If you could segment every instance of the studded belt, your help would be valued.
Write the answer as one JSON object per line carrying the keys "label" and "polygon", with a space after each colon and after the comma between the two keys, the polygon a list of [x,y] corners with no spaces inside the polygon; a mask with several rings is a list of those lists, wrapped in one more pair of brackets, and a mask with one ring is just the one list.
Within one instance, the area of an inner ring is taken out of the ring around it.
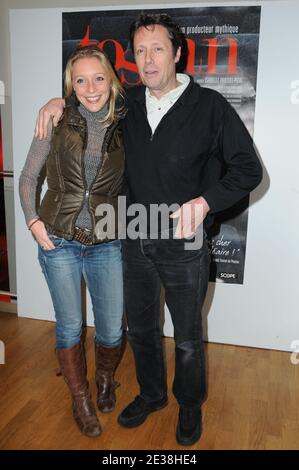
{"label": "studded belt", "polygon": [[79,241],[81,243],[85,245],[92,245],[93,243],[92,237],[91,230],[87,229],[84,229],[79,227],[75,227],[74,236],[73,235],[73,240]]}

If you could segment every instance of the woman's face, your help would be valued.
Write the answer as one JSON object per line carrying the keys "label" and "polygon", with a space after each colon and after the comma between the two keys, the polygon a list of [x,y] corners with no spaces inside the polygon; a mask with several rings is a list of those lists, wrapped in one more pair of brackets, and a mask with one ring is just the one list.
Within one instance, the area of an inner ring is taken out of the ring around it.
{"label": "woman's face", "polygon": [[96,112],[102,109],[104,105],[109,101],[111,80],[109,75],[102,65],[98,58],[94,57],[87,57],[85,58],[81,58],[75,61],[73,65],[72,78],[73,88],[78,99],[90,112]]}

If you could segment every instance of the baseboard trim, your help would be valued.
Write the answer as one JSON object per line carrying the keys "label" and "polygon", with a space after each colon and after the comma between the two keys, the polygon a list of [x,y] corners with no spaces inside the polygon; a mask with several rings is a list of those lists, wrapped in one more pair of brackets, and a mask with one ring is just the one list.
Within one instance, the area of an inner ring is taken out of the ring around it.
{"label": "baseboard trim", "polygon": [[0,312],[8,313],[17,314],[17,303],[8,302],[4,302],[0,301]]}

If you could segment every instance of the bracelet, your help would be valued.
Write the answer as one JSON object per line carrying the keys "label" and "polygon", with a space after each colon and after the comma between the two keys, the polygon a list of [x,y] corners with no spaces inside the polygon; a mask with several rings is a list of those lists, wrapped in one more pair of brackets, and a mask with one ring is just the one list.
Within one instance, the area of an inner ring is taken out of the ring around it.
{"label": "bracelet", "polygon": [[39,217],[33,221],[30,225],[29,227],[28,225],[28,230],[31,231],[32,226],[38,221],[40,220],[40,217]]}

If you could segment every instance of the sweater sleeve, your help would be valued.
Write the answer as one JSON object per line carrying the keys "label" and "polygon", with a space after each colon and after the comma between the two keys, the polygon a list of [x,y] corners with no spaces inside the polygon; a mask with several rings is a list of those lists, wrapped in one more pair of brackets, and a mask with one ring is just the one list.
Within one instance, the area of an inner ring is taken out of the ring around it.
{"label": "sweater sleeve", "polygon": [[227,102],[228,108],[224,114],[219,136],[218,144],[222,155],[222,159],[224,166],[224,173],[221,179],[214,185],[206,190],[202,195],[206,200],[210,207],[211,213],[222,211],[232,206],[252,191],[262,181],[262,167],[254,148],[252,139],[241,119],[231,105]]}
{"label": "sweater sleeve", "polygon": [[34,137],[29,150],[26,161],[21,173],[19,181],[19,193],[21,204],[27,225],[31,219],[38,217],[36,209],[36,191],[38,180],[38,178],[45,163],[50,150],[52,129],[52,123],[50,121],[48,128],[47,137],[41,141]]}

